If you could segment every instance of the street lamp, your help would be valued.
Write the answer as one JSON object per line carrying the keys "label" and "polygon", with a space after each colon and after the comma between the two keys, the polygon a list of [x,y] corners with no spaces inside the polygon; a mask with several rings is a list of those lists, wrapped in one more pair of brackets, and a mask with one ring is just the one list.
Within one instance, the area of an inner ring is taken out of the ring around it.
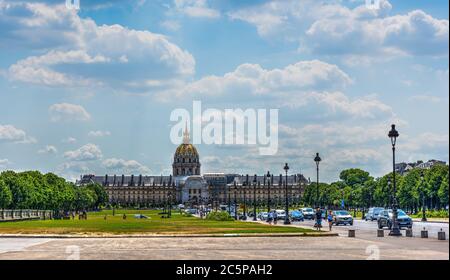
{"label": "street lamp", "polygon": [[395,159],[395,148],[397,137],[399,137],[399,133],[398,132],[395,128],[395,124],[392,124],[391,129],[388,134],[388,136],[391,140],[393,155],[393,195],[392,199],[393,199],[392,203],[393,216],[393,224],[391,230],[389,234],[391,236],[402,236],[398,223],[398,217],[396,193],[396,180]]}
{"label": "street lamp", "polygon": [[288,172],[289,168],[288,163],[285,163],[285,165],[283,169],[285,170],[285,177],[286,175],[285,184],[285,218],[284,223],[285,225],[290,224],[291,224],[289,218],[289,209],[288,192]]}
{"label": "street lamp", "polygon": [[257,176],[255,173],[253,183],[253,193],[254,191],[253,196],[253,221],[257,221],[256,212],[257,212],[256,207],[256,190],[257,180]]}
{"label": "street lamp", "polygon": [[246,202],[246,189],[248,185],[248,180],[247,183],[246,183],[244,188],[243,186],[243,205],[244,203],[243,207],[244,205],[243,212],[243,216],[245,220],[247,215]]}
{"label": "street lamp", "polygon": [[231,217],[231,187],[229,184],[228,189],[228,213]]}
{"label": "street lamp", "polygon": [[318,202],[319,202],[319,164],[321,161],[321,157],[320,159],[319,153],[316,153],[314,160],[316,164],[317,181],[316,190],[316,207],[318,207],[320,206]]}
{"label": "street lamp", "polygon": [[391,206],[392,204],[392,198],[391,183],[391,179],[392,178],[388,177],[387,182],[388,190],[389,194],[388,199],[388,206]]}
{"label": "street lamp", "polygon": [[237,189],[237,185],[235,181],[234,186],[234,217],[236,221],[238,219],[237,210],[237,195],[236,197],[237,193],[236,195]]}
{"label": "street lamp", "polygon": [[424,173],[422,169],[421,171],[420,177],[421,181],[421,185],[422,201],[422,217],[421,221],[424,222],[428,221],[427,220],[426,216],[425,203],[425,199],[424,184]]}
{"label": "street lamp", "polygon": [[267,176],[268,191],[267,200],[268,209],[267,212],[270,213],[270,202],[271,204],[270,197],[270,189],[271,179],[271,175],[269,171],[268,171],[266,176]]}

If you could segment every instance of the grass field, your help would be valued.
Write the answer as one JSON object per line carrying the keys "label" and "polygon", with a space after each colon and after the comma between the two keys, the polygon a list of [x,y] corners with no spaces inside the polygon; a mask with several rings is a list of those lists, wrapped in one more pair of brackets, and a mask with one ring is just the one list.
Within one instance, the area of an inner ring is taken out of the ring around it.
{"label": "grass field", "polygon": [[[47,220],[26,221],[14,222],[4,222],[0,223],[0,234],[15,234],[19,233],[26,234],[93,234],[97,233],[124,234],[222,234],[245,233],[299,233],[310,232],[313,230],[293,227],[272,226],[256,223],[236,221],[214,221],[201,219],[194,217],[187,217],[174,211],[172,213],[172,218],[166,219],[161,218],[157,210],[116,210],[115,216],[112,216],[112,211],[105,211],[93,213],[88,213],[88,220],[82,220]],[[143,214],[149,217],[149,219],[138,219],[134,218],[134,214]],[[127,219],[123,221],[122,217],[125,212]],[[106,214],[106,221],[104,218]]]}

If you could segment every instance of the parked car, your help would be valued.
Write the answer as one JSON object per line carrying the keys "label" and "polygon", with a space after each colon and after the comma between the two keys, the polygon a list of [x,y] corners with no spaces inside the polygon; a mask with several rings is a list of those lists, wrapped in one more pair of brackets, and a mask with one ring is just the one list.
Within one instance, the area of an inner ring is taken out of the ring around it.
{"label": "parked car", "polygon": [[344,210],[338,210],[332,212],[333,218],[333,224],[336,225],[344,224],[345,225],[353,225],[353,218],[349,213],[348,211]]}
{"label": "parked car", "polygon": [[[393,213],[392,209],[388,209],[380,212],[378,218],[377,223],[378,221],[378,228],[381,229],[385,227],[391,229],[393,224]],[[402,228],[412,228],[413,222],[411,218],[404,211],[400,209],[397,210],[398,214],[398,219],[397,219],[400,230]]]}
{"label": "parked car", "polygon": [[244,213],[239,213],[238,215],[238,219],[241,220],[247,220],[247,215],[244,215]]}
{"label": "parked car", "polygon": [[302,212],[298,210],[294,210],[290,212],[290,216],[293,222],[294,221],[304,221],[304,216]]}
{"label": "parked car", "polygon": [[365,220],[368,221],[368,220],[372,221],[377,220],[380,212],[384,210],[384,208],[380,207],[372,207],[374,208],[369,208],[369,209],[365,217]]}
{"label": "parked car", "polygon": [[300,209],[304,216],[304,219],[310,219],[310,220],[314,219],[314,210],[311,208],[303,208],[301,209]]}
{"label": "parked car", "polygon": [[185,210],[185,213],[191,214],[195,215],[193,214],[197,214],[197,209],[191,208],[189,208]]}
{"label": "parked car", "polygon": [[259,220],[266,221],[268,218],[268,213],[266,212],[262,212],[258,213],[257,217]]}
{"label": "parked car", "polygon": [[286,214],[285,210],[276,210],[277,215],[277,219],[280,220],[284,220],[286,216]]}

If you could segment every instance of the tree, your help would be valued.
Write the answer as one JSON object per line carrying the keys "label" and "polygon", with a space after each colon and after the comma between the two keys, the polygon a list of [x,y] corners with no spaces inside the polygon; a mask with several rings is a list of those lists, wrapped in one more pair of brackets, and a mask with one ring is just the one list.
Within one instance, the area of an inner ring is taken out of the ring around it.
{"label": "tree", "polygon": [[[441,208],[441,201],[440,197],[438,193],[444,181],[448,177],[449,171],[449,167],[446,165],[435,165],[425,173],[425,180],[427,184],[427,192],[429,200],[429,208]],[[448,178],[447,181],[448,183]],[[445,187],[445,182],[444,185]]]}
{"label": "tree", "polygon": [[371,178],[369,174],[370,173],[363,170],[355,168],[351,169],[343,170],[340,174],[340,179],[348,186],[352,187],[364,185],[366,181],[367,181]]}
{"label": "tree", "polygon": [[95,193],[96,200],[94,204],[94,207],[97,209],[102,206],[105,206],[108,201],[109,201],[108,196],[104,188],[100,185],[96,183],[90,183],[92,184],[88,184],[86,187]]}
{"label": "tree", "polygon": [[0,178],[0,209],[4,209],[9,207],[8,206],[12,203],[12,194],[9,188],[4,181]]}
{"label": "tree", "polygon": [[402,179],[398,186],[398,190],[397,194],[398,198],[399,206],[405,210],[413,210],[416,212],[420,197],[421,180],[420,177],[421,170],[415,169],[407,173]]}
{"label": "tree", "polygon": [[449,174],[447,173],[442,182],[440,187],[438,191],[438,196],[440,200],[440,204],[443,208],[444,207],[449,205]]}

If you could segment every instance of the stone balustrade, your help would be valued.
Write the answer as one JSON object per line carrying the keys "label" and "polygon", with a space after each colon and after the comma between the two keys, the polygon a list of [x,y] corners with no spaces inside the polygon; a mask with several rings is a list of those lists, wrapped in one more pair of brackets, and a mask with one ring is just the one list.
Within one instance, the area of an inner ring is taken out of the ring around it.
{"label": "stone balustrade", "polygon": [[14,210],[8,209],[0,209],[0,222],[5,221],[16,221],[21,220],[40,219],[44,220],[53,218],[53,212],[50,210],[45,210],[23,209],[18,209]]}

